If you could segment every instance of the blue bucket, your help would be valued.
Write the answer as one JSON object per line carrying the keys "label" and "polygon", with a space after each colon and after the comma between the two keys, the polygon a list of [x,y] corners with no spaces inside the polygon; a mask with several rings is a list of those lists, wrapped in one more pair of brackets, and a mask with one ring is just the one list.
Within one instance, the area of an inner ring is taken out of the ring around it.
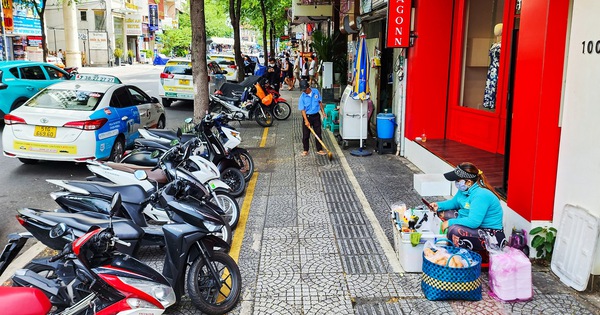
{"label": "blue bucket", "polygon": [[383,139],[390,139],[394,137],[394,132],[396,123],[395,120],[395,115],[391,113],[381,113],[377,115],[377,134],[378,138]]}

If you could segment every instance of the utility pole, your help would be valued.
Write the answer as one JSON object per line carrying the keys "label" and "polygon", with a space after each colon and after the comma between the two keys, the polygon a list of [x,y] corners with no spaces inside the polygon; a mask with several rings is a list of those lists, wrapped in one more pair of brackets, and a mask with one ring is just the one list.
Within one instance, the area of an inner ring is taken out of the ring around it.
{"label": "utility pole", "polygon": [[65,41],[66,47],[65,46],[66,56],[66,65],[69,67],[82,67],[81,58],[81,52],[79,48],[76,4],[75,1],[63,0],[63,13]]}

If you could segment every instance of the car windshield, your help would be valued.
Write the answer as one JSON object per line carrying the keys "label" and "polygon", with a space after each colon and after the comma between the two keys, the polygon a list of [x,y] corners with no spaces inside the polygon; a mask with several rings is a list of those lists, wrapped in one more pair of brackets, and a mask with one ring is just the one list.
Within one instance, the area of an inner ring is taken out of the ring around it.
{"label": "car windshield", "polygon": [[46,89],[41,92],[29,100],[25,105],[29,107],[42,108],[63,109],[85,111],[93,110],[103,97],[104,93],[92,91],[76,90],[50,89]]}

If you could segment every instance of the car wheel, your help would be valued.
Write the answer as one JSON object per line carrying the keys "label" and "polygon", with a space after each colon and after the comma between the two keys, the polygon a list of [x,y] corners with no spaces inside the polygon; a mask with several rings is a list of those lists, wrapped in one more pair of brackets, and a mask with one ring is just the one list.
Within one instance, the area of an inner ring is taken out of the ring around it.
{"label": "car wheel", "polygon": [[25,102],[25,100],[18,100],[16,101],[15,101],[11,107],[11,111],[12,111],[18,108],[24,104]]}
{"label": "car wheel", "polygon": [[124,142],[123,138],[119,136],[115,141],[113,145],[109,159],[111,161],[116,162],[120,162],[123,156],[124,152]]}
{"label": "car wheel", "polygon": [[158,121],[156,128],[159,129],[164,129],[166,125],[165,118],[165,116],[163,115],[161,115]]}
{"label": "car wheel", "polygon": [[166,98],[162,98],[162,105],[165,107],[170,107],[172,103],[172,100]]}
{"label": "car wheel", "polygon": [[35,159],[22,158],[18,158],[21,163],[29,165],[36,164],[40,161]]}

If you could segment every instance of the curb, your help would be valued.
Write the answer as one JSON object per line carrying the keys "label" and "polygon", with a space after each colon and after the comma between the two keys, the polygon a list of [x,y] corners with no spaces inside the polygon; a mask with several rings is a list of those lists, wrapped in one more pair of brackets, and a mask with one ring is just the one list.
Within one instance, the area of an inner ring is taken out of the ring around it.
{"label": "curb", "polygon": [[43,251],[47,248],[45,245],[38,241],[33,245],[26,251],[20,255],[11,263],[0,277],[0,285],[4,284],[8,280],[13,276],[16,270],[21,269],[32,260],[35,258]]}

